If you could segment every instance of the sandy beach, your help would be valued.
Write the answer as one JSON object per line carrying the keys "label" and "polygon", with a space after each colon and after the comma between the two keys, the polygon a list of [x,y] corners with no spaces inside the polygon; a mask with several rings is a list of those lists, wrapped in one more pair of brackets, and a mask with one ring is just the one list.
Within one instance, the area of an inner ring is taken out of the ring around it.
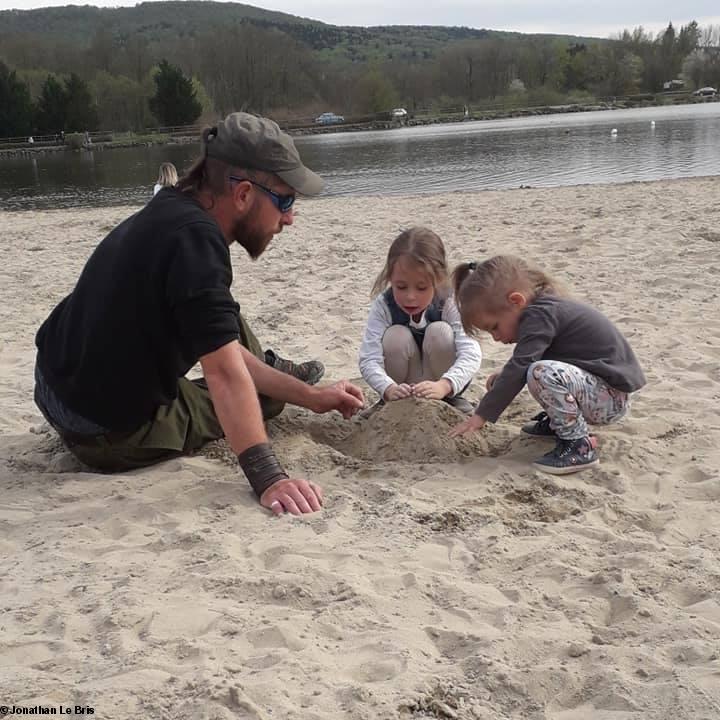
{"label": "sandy beach", "polygon": [[[299,201],[298,216],[256,264],[234,247],[235,295],[263,343],[290,358],[322,358],[329,379],[358,379],[357,356],[374,280],[394,236],[412,224],[428,225],[444,239],[452,264],[508,251],[531,258],[607,314],[628,337],[649,378],[623,424],[598,430],[601,465],[574,476],[553,477],[534,471],[529,462],[547,450],[547,442],[520,436],[519,425],[538,410],[524,391],[500,420],[475,438],[454,442],[445,435],[460,416],[444,404],[410,400],[358,421],[291,408],[268,426],[279,455],[292,473],[313,479],[325,488],[326,508],[315,516],[274,518],[260,508],[224,444],[146,470],[111,476],[87,471],[64,449],[32,403],[35,331],[53,306],[70,291],[88,255],[112,226],[137,208],[0,213],[0,701],[7,706],[89,706],[97,718],[305,720],[432,718],[479,720],[719,720],[720,711],[720,177],[659,182],[389,198],[342,198]],[[500,368],[512,349],[483,338],[484,361],[468,397],[479,398],[487,375]]]}

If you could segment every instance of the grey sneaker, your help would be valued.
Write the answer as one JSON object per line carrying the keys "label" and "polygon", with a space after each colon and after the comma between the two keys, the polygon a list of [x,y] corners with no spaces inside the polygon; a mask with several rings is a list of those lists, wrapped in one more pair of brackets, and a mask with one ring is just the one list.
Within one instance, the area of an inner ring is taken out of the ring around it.
{"label": "grey sneaker", "polygon": [[290,360],[284,359],[279,356],[272,350],[265,350],[265,362],[272,367],[284,373],[291,375],[296,378],[309,385],[314,385],[320,381],[324,374],[325,370],[324,366],[320,361],[316,360],[307,361],[302,363],[296,363]]}
{"label": "grey sneaker", "polygon": [[442,400],[462,413],[468,415],[472,414],[475,408],[475,406],[466,399],[461,396],[449,396],[442,399]]}
{"label": "grey sneaker", "polygon": [[600,463],[595,449],[597,444],[596,438],[592,436],[587,436],[582,438],[573,440],[566,440],[558,438],[555,448],[533,463],[533,467],[544,472],[557,475],[569,474],[580,471],[588,467]]}
{"label": "grey sneaker", "polygon": [[535,437],[548,437],[556,438],[557,436],[555,432],[550,425],[550,419],[546,412],[542,411],[531,419],[535,422],[526,423],[522,426],[521,431],[526,434]]}

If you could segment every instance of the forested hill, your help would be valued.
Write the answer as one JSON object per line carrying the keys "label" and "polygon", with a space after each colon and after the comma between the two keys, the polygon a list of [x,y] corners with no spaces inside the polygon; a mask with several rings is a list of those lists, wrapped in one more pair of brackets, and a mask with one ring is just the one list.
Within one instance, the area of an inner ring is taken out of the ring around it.
{"label": "forested hill", "polygon": [[[86,46],[98,32],[110,32],[117,40],[134,36],[149,43],[198,38],[215,29],[226,29],[249,23],[262,28],[279,30],[312,49],[361,61],[386,56],[389,52],[400,58],[430,57],[452,42],[493,37],[502,38],[521,37],[521,34],[462,27],[426,26],[394,26],[360,27],[337,26],[280,12],[271,11],[240,3],[189,0],[181,2],[143,2],[133,7],[101,8],[90,6],[53,7],[24,11],[12,10],[0,11],[0,43],[13,35],[31,35],[56,38]],[[561,37],[569,42],[583,42],[590,38],[545,35],[548,39]]]}
{"label": "forested hill", "polygon": [[0,12],[0,138],[36,133],[101,129],[128,130],[189,124],[200,118],[209,120],[238,109],[289,119],[311,119],[329,109],[350,119],[389,114],[394,107],[405,107],[410,112],[435,112],[448,108],[473,109],[489,103],[515,107],[590,102],[598,98],[660,92],[669,80],[693,90],[720,81],[720,44],[715,27],[704,29],[692,22],[676,30],[671,24],[655,37],[636,27],[613,40],[554,35],[533,35],[460,27],[410,26],[342,27],[235,2],[145,2],[130,8],[64,7]]}

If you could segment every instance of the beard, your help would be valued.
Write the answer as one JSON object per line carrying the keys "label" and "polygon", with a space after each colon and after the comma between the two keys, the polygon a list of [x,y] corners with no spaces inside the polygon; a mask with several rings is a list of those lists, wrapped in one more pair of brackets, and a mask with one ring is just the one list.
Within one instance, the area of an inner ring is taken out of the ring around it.
{"label": "beard", "polygon": [[257,213],[252,209],[248,216],[236,220],[233,226],[232,235],[235,241],[244,248],[250,257],[254,260],[258,259],[266,249],[273,237],[272,233],[263,232],[256,221]]}

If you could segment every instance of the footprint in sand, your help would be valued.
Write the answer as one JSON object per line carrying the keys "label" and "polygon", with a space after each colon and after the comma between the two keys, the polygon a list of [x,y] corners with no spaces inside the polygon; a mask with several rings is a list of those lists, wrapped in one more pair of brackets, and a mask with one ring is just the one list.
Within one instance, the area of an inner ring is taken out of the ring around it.
{"label": "footprint in sand", "polygon": [[387,647],[380,644],[367,645],[352,651],[351,656],[350,666],[346,672],[350,679],[360,682],[379,682],[391,680],[406,670],[408,661],[400,654],[395,652],[389,652]]}

